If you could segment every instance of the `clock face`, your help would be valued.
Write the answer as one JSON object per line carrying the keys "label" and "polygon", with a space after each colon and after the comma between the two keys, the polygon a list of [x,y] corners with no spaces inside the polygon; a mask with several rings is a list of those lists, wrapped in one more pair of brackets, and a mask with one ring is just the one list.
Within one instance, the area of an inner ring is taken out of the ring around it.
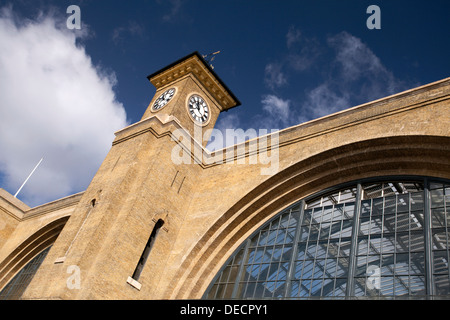
{"label": "clock face", "polygon": [[162,108],[163,107],[171,100],[175,93],[175,88],[171,88],[164,92],[155,102],[153,106],[153,110],[156,111]]}
{"label": "clock face", "polygon": [[197,122],[201,124],[205,124],[208,120],[210,115],[209,108],[204,99],[197,95],[194,95],[189,98],[188,105],[189,112],[192,118]]}

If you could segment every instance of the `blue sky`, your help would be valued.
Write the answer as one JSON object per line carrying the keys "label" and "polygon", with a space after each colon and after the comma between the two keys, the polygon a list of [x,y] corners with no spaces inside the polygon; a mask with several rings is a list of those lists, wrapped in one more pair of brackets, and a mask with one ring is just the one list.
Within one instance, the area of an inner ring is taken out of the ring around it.
{"label": "blue sky", "polygon": [[[366,1],[360,0],[298,1],[206,1],[202,0],[116,1],[97,0],[69,1],[0,1],[0,7],[0,105],[0,187],[14,194],[40,158],[44,160],[18,197],[32,207],[86,189],[110,147],[116,130],[140,120],[155,91],[146,76],[195,51],[205,54],[221,50],[214,62],[215,71],[243,104],[220,116],[216,127],[223,130],[228,128],[281,129],[411,88],[448,77],[450,68],[450,2],[446,0],[416,1]],[[68,30],[66,8],[71,5],[79,5],[81,12],[81,30]],[[381,13],[381,29],[369,30],[366,25],[368,5],[378,5]]]}

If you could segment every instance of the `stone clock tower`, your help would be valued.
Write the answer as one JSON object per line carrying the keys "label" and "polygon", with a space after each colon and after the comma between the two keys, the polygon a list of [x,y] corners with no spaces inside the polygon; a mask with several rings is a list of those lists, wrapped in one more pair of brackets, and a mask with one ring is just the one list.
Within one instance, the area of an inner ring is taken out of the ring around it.
{"label": "stone clock tower", "polygon": [[[112,147],[72,214],[23,297],[27,299],[55,298],[60,299],[104,299],[113,298],[133,299],[158,297],[165,284],[164,273],[177,266],[169,262],[172,247],[183,225],[203,169],[202,163],[185,164],[173,163],[171,155],[177,142],[172,139],[174,130],[183,130],[192,137],[199,127],[204,131],[213,128],[219,113],[241,104],[198,52],[195,52],[147,77],[156,88],[156,93],[140,121],[116,132]],[[195,140],[197,150],[208,143]]]}
{"label": "stone clock tower", "polygon": [[[239,101],[221,80],[198,52],[195,52],[148,76],[149,81],[156,87],[157,91],[148,108],[141,119],[145,119],[157,114],[171,115],[175,117],[186,130],[194,137],[194,127],[201,128],[203,132],[213,128],[220,112],[229,110],[231,108],[240,105]],[[203,141],[203,147],[208,141]]]}

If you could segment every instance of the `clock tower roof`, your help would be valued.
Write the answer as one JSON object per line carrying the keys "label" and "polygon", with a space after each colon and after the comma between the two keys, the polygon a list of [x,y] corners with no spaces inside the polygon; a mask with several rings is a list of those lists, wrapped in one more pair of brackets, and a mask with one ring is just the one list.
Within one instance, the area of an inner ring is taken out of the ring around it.
{"label": "clock tower roof", "polygon": [[200,53],[196,51],[178,60],[158,71],[148,76],[148,80],[158,89],[171,83],[190,73],[195,76],[215,99],[220,103],[221,111],[226,111],[241,104],[240,102],[232,92],[225,84],[200,54]]}

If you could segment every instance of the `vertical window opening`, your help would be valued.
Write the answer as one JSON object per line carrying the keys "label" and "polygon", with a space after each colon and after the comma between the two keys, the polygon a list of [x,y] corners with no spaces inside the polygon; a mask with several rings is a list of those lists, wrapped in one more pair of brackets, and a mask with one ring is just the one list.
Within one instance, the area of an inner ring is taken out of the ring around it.
{"label": "vertical window opening", "polygon": [[155,242],[157,236],[161,228],[164,224],[164,221],[160,218],[155,225],[147,243],[140,258],[136,268],[133,274],[132,278],[137,281],[138,280],[145,265],[152,248]]}

